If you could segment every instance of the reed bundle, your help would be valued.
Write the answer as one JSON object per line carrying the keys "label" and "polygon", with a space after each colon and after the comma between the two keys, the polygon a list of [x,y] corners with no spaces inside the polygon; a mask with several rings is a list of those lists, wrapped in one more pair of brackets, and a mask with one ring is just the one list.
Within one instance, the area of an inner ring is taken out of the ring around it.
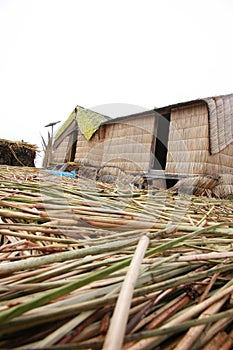
{"label": "reed bundle", "polygon": [[115,349],[206,349],[233,349],[233,251],[232,247],[233,227],[233,201],[189,195],[165,191],[141,191],[130,186],[121,188],[80,179],[59,178],[40,169],[1,166],[0,171],[0,332],[0,349]]}
{"label": "reed bundle", "polygon": [[23,141],[13,141],[2,139],[0,139],[0,164],[2,165],[23,166],[33,167],[35,158],[38,151],[38,149],[36,145],[34,145],[27,143]]}

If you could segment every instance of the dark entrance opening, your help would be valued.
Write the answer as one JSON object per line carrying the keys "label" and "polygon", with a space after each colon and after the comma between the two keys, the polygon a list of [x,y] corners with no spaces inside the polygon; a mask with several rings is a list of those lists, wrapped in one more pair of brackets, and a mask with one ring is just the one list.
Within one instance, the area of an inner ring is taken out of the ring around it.
{"label": "dark entrance opening", "polygon": [[153,168],[154,172],[152,170],[153,176],[153,178],[162,179],[166,180],[166,188],[170,188],[170,187],[174,186],[177,181],[173,176],[169,176],[169,174],[165,174],[166,165],[167,161],[168,143],[169,136],[170,122],[170,113],[167,113],[162,115],[158,114],[157,117],[157,134],[155,135],[154,158]]}
{"label": "dark entrance opening", "polygon": [[77,142],[77,138],[73,143],[71,149],[70,161],[73,162],[75,160],[76,150]]}
{"label": "dark entrance opening", "polygon": [[170,122],[170,113],[169,113],[162,115],[158,115],[157,130],[156,141],[155,139],[154,167],[152,167],[156,170],[165,170],[167,158],[167,153],[168,141]]}
{"label": "dark entrance opening", "polygon": [[73,162],[75,160],[76,150],[78,134],[77,130],[74,130],[71,134],[69,138],[69,142],[67,148],[66,156],[65,158],[65,162]]}

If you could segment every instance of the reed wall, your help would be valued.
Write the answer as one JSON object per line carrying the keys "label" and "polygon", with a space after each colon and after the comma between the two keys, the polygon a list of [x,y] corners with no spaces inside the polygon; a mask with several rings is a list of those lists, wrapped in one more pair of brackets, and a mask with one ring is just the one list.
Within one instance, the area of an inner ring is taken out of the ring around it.
{"label": "reed wall", "polygon": [[113,165],[127,172],[136,172],[141,173],[149,171],[151,158],[151,148],[154,135],[154,129],[155,119],[154,114],[152,114],[139,117],[132,117],[113,124],[106,125],[106,131],[103,152],[103,160],[102,158],[103,165]]}
{"label": "reed wall", "polygon": [[67,135],[61,143],[53,150],[52,161],[54,163],[62,163],[66,161],[66,154],[67,154],[70,137],[72,135]]}
{"label": "reed wall", "polygon": [[77,161],[98,167],[106,166],[119,168],[127,172],[148,172],[150,167],[151,153],[151,147],[154,136],[154,127],[155,121],[154,114],[153,113],[141,117],[132,117],[119,119],[113,123],[107,123],[101,126],[99,130],[94,135],[90,141],[87,141],[83,135],[79,136],[77,144],[76,158],[75,161]]}
{"label": "reed wall", "polygon": [[202,175],[209,174],[216,174],[231,173],[233,167],[232,162],[233,148],[233,144],[228,145],[224,150],[217,154],[211,155],[209,151],[209,135],[208,114],[207,105],[203,102],[199,102],[195,104],[172,109],[171,114],[170,131],[169,135],[167,161],[166,168],[166,173],[177,174],[185,174],[189,175],[194,174]]}
{"label": "reed wall", "polygon": [[96,131],[96,132],[89,141],[85,138],[85,136],[80,133],[79,132],[76,148],[75,162],[86,165],[90,165],[96,167],[100,167],[102,162],[103,148],[103,141],[101,137],[103,130],[103,126],[101,126],[99,130]]}

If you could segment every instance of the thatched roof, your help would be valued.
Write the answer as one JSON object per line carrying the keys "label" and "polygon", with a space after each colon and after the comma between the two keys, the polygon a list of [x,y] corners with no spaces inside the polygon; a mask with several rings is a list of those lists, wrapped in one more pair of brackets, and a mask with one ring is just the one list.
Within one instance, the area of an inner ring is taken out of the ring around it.
{"label": "thatched roof", "polygon": [[74,130],[77,129],[77,123],[76,118],[77,110],[83,107],[77,106],[72,112],[69,116],[61,126],[58,130],[55,135],[54,147],[55,147],[61,143],[66,136]]}
{"label": "thatched roof", "polygon": [[76,116],[75,110],[74,109],[67,119],[58,130],[55,135],[55,140],[59,138],[59,137],[66,129],[71,123],[75,118]]}
{"label": "thatched roof", "polygon": [[122,121],[126,119],[138,117],[139,118],[143,116],[149,115],[154,111],[160,114],[170,113],[172,109],[197,104],[195,103],[203,102],[207,105],[209,113],[211,140],[212,138],[211,152],[214,154],[224,148],[233,141],[233,94],[203,98],[178,103],[156,108],[151,110],[115,118],[111,118],[93,111],[77,105],[65,122],[64,122],[55,135],[55,140],[57,140],[63,132],[67,129],[74,119],[78,120],[79,128],[88,141],[100,125],[114,123]]}
{"label": "thatched roof", "polygon": [[115,118],[102,123],[105,124],[109,124],[118,122],[122,122],[130,118],[140,118],[149,115],[153,112],[160,114],[165,114],[170,113],[172,109],[188,106],[194,105],[198,103],[203,102],[207,105],[209,117],[209,126],[210,150],[211,154],[215,154],[220,152],[222,150],[228,145],[233,142],[233,94],[227,94],[229,95],[218,96],[199,99],[174,104],[163,107],[156,108],[141,113],[137,113],[129,116],[126,116]]}
{"label": "thatched roof", "polygon": [[190,349],[195,345],[196,350],[219,349],[224,345],[224,349],[233,349],[233,321],[232,286],[233,263],[232,240],[233,230],[232,221],[233,201],[171,193],[166,191],[140,191],[130,187],[118,188],[82,179],[70,179],[53,176],[45,170],[2,166],[0,170],[0,234],[1,238],[0,255],[0,288],[1,292],[0,325],[0,349],[92,349]]}
{"label": "thatched roof", "polygon": [[98,130],[100,125],[107,120],[108,120],[108,118],[98,113],[88,109],[79,109],[77,113],[77,119],[79,127],[80,130],[87,140],[90,140],[94,133]]}
{"label": "thatched roof", "polygon": [[233,94],[227,94],[229,95],[218,96],[199,99],[194,100],[171,105],[164,107],[154,109],[159,113],[169,113],[172,109],[177,108],[193,105],[200,102],[203,102],[207,105],[209,117],[209,133],[210,151],[212,155],[218,153],[226,147],[233,142]]}
{"label": "thatched roof", "polygon": [[88,141],[103,122],[109,119],[109,117],[100,114],[91,110],[82,107],[77,105],[70,115],[67,119],[58,130],[55,136],[55,147],[70,133],[78,127]]}

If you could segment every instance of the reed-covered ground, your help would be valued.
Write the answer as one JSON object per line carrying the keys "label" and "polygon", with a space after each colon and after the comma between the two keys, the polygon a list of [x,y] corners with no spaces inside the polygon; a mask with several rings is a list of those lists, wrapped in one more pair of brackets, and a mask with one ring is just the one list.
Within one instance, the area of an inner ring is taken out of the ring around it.
{"label": "reed-covered ground", "polygon": [[61,178],[39,169],[1,166],[0,174],[0,349],[102,349],[106,350],[129,349],[151,349],[182,350],[187,349],[224,350],[233,349],[233,201],[154,190],[142,191],[126,185],[111,186],[82,179]]}

